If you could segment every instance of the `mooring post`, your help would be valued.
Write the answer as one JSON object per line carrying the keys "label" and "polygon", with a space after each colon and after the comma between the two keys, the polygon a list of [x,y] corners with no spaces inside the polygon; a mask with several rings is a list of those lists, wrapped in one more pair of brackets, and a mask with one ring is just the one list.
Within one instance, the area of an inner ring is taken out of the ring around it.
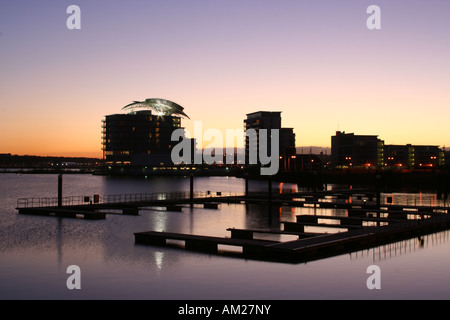
{"label": "mooring post", "polygon": [[249,184],[248,179],[248,173],[245,173],[245,197],[249,197],[248,196],[249,187],[248,182]]}
{"label": "mooring post", "polygon": [[62,174],[59,174],[58,177],[58,207],[62,207]]}

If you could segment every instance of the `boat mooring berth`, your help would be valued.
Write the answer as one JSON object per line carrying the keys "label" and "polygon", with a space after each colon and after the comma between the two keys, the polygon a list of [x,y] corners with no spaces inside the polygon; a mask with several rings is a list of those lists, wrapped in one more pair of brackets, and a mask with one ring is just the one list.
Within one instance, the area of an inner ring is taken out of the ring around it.
{"label": "boat mooring berth", "polygon": [[[228,245],[242,247],[242,258],[293,263],[305,262],[390,243],[444,230],[450,229],[450,218],[446,213],[423,219],[409,219],[404,221],[384,220],[386,224],[382,226],[343,225],[333,224],[333,228],[340,228],[348,230],[335,233],[310,233],[281,230],[238,229],[232,228],[226,229],[231,232],[231,238],[215,237],[175,233],[149,231],[135,233],[135,243],[140,244],[163,246],[167,245],[167,240],[181,240],[185,242],[185,249],[219,254],[218,245]],[[254,239],[254,234],[263,233],[298,235],[299,239],[285,242]],[[311,223],[307,225],[318,227],[328,227],[325,223]],[[303,224],[293,222],[288,225],[298,224],[303,228]],[[287,222],[284,222],[286,228]]]}
{"label": "boat mooring berth", "polygon": [[[220,210],[221,204],[230,203],[244,205],[256,203],[274,207],[306,207],[328,209],[345,209],[347,214],[338,216],[310,214],[296,215],[296,221],[280,221],[282,229],[242,229],[230,227],[226,230],[230,232],[230,237],[220,237],[170,232],[138,231],[134,233],[135,243],[139,245],[170,246],[171,240],[184,241],[184,249],[221,254],[220,245],[242,248],[239,254],[242,258],[291,263],[296,263],[313,260],[412,238],[422,235],[450,229],[449,207],[383,204],[379,205],[379,201],[372,193],[361,190],[343,190],[312,192],[294,192],[283,194],[268,194],[264,192],[241,194],[201,192],[193,194],[189,192],[145,194],[129,194],[109,196],[77,197],[70,197],[54,199],[19,199],[17,209],[20,214],[54,216],[66,218],[105,219],[108,214],[139,215],[140,210],[151,207],[173,212],[180,212],[187,206],[209,209]],[[286,241],[257,239],[260,234],[281,236],[286,235],[298,237],[297,239]],[[316,232],[309,229],[321,228]],[[339,231],[323,232],[328,229]]]}

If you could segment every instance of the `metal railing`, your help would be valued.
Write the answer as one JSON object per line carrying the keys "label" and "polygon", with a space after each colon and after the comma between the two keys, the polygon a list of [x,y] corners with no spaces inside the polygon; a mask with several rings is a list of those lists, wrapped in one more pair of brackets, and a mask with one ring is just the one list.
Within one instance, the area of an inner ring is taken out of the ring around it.
{"label": "metal railing", "polygon": [[[180,191],[178,192],[140,193],[128,194],[97,195],[83,196],[76,196],[62,197],[61,202],[62,206],[68,206],[94,204],[111,204],[148,202],[153,201],[165,201],[186,200],[190,198],[190,191]],[[355,205],[364,205],[375,204],[375,199],[371,199],[366,197],[357,198],[353,197],[344,197],[342,198],[331,196],[324,198],[319,198],[298,195],[298,197],[295,197],[296,201],[306,201],[311,200],[320,203],[326,202],[341,203],[351,203]],[[58,207],[58,197],[45,197],[43,198],[19,198],[17,201],[17,208],[50,207]],[[193,199],[213,197],[222,197],[245,196],[245,192],[217,192],[208,191],[204,192],[194,192]],[[246,195],[253,198],[267,198],[267,192],[261,191],[252,191]],[[273,192],[271,197],[275,198],[289,195],[289,192],[281,193],[277,192]],[[431,203],[433,207],[440,207],[437,202]],[[381,206],[385,206],[389,204],[382,203]],[[446,212],[450,209],[444,206]],[[420,208],[424,203],[419,206],[413,205]],[[295,192],[290,193],[295,194]]]}
{"label": "metal railing", "polygon": [[[155,201],[162,201],[166,200],[170,201],[190,199],[190,192],[186,191],[187,192],[179,192],[147,193],[123,194],[104,195],[82,196],[73,196],[60,198],[62,206],[67,206],[93,204],[111,204],[148,202]],[[55,207],[58,206],[58,197],[53,197],[51,198],[19,198],[17,201],[17,208]],[[243,193],[233,192],[214,192],[208,191],[206,192],[194,192],[193,198],[224,197],[241,196],[245,195]]]}

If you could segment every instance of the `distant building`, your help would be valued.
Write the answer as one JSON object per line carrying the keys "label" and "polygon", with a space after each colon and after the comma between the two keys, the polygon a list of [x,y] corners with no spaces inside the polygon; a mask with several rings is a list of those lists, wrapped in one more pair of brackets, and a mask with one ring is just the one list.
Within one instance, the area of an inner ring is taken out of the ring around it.
{"label": "distant building", "polygon": [[445,156],[444,151],[437,146],[430,146],[416,145],[412,146],[414,154],[414,168],[439,167],[444,166],[445,162]]}
{"label": "distant building", "polygon": [[406,145],[385,145],[385,157],[384,166],[387,168],[396,168],[419,169],[438,167],[441,167],[445,165],[445,158],[444,151],[437,146],[425,146],[408,144]]}
{"label": "distant building", "polygon": [[293,132],[293,128],[281,128],[280,131],[280,151],[279,155],[283,157],[286,157],[291,156],[296,154],[296,146],[295,133]]}
{"label": "distant building", "polygon": [[103,147],[103,158],[107,164],[115,164],[139,166],[172,166],[171,153],[173,147],[176,142],[171,141],[171,136],[174,130],[181,128],[181,121],[180,117],[167,115],[153,115],[151,111],[144,110],[125,114],[107,115],[103,121],[102,141]]}
{"label": "distant building", "polygon": [[[245,131],[252,129],[259,133],[259,130],[264,129],[268,130],[268,155],[272,154],[271,143],[270,130],[276,129],[279,130],[279,157],[285,157],[295,155],[296,151],[295,146],[295,135],[292,128],[281,128],[281,112],[261,111],[247,114],[247,118],[244,121],[244,127]],[[246,163],[249,164],[249,149],[255,150],[259,153],[259,137],[257,141],[252,141],[246,136],[245,145],[245,155]]]}
{"label": "distant building", "polygon": [[399,169],[419,169],[443,167],[445,164],[445,156],[444,151],[437,146],[415,145],[408,144],[406,145],[385,145],[383,141],[376,136],[372,136],[356,135],[352,133],[348,134],[344,132],[336,132],[336,135],[332,137],[332,142],[331,161],[333,166],[339,168],[354,168],[361,167],[376,168]]}
{"label": "distant building", "polygon": [[415,164],[414,148],[410,145],[385,145],[384,150],[384,167],[389,168],[410,168],[408,169],[414,168]]}
{"label": "distant building", "polygon": [[331,152],[332,164],[336,167],[382,167],[384,158],[384,141],[380,140],[377,135],[356,135],[353,133],[347,133],[338,131],[335,136],[332,136],[331,143]]}
{"label": "distant building", "polygon": [[[281,129],[281,112],[276,112],[260,111],[248,114],[247,115],[247,119],[244,120],[244,129],[246,132],[250,129],[254,129],[259,135],[259,130],[264,129],[268,130],[275,129]],[[255,150],[259,155],[259,136],[256,142],[246,135],[245,140],[245,163],[249,165],[249,158],[250,150]],[[271,145],[270,134],[268,140],[268,154],[271,154]]]}

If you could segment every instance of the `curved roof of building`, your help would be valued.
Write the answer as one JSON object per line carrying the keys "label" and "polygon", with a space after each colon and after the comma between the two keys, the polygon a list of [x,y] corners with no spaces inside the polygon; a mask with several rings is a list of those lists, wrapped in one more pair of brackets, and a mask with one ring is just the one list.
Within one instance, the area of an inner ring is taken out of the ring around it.
{"label": "curved roof of building", "polygon": [[133,109],[137,107],[151,109],[162,115],[178,115],[183,116],[189,118],[184,112],[184,108],[178,104],[174,102],[164,99],[155,98],[151,98],[144,101],[133,101],[133,103],[129,104],[122,108],[122,110]]}

